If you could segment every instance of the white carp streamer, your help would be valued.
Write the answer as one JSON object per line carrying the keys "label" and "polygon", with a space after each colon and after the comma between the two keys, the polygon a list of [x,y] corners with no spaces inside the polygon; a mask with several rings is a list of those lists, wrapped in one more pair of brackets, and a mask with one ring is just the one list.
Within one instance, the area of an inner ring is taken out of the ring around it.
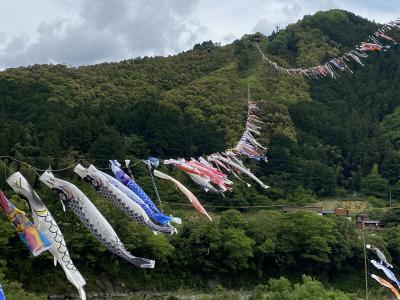
{"label": "white carp streamer", "polygon": [[20,172],[16,172],[6,179],[6,181],[16,193],[24,197],[29,202],[35,226],[41,231],[52,244],[48,250],[54,256],[54,263],[56,267],[58,261],[65,273],[67,278],[76,289],[77,289],[82,300],[86,299],[85,291],[82,289],[86,282],[80,273],[74,265],[68,251],[63,235],[56,222],[49,211],[35,191],[34,191],[25,178]]}
{"label": "white carp streamer", "polygon": [[384,264],[387,266],[385,267],[392,268],[393,270],[393,265],[392,265],[388,262],[386,257],[381,250],[376,247],[373,245],[368,244],[367,243],[366,248],[370,250],[376,254],[380,260],[380,264]]}
{"label": "white carp streamer", "polygon": [[[140,205],[133,201],[122,191],[116,186],[112,184],[113,178],[110,176],[98,170],[92,165],[87,169],[79,164],[73,170],[83,179],[89,182],[94,188],[98,194],[112,202],[116,206],[122,210],[130,219],[143,225],[149,228],[155,232],[161,232],[170,234],[174,234],[178,231],[170,225],[160,226],[153,223]],[[119,182],[115,178],[115,181]]]}
{"label": "white carp streamer", "polygon": [[269,188],[269,186],[265,184],[258,178],[248,169],[239,163],[234,161],[230,158],[222,156],[223,155],[214,154],[208,157],[212,160],[217,160],[222,162],[232,167],[238,171],[246,175],[258,183],[262,188],[267,189]]}
{"label": "white carp streamer", "polygon": [[74,185],[66,181],[56,178],[51,172],[47,171],[40,176],[39,180],[41,181],[51,189],[57,193],[62,201],[77,215],[86,228],[88,228],[95,238],[102,244],[109,249],[109,251],[117,255],[138,267],[145,268],[154,268],[155,262],[149,259],[134,256],[127,251],[112,227],[89,199]]}

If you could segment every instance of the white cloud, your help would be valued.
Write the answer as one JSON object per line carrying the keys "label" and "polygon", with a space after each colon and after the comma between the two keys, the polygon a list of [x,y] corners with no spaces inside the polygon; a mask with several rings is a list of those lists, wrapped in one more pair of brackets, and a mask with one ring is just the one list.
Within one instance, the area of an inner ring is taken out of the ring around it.
{"label": "white cloud", "polygon": [[[197,40],[197,36],[204,30],[198,22],[190,16],[196,7],[196,0],[187,5],[182,1],[163,0],[153,1],[139,0],[135,1],[125,0],[99,0],[95,1],[85,0],[79,14],[79,18],[75,18],[73,22],[67,19],[46,20],[40,23],[37,28],[37,37],[33,42],[16,35],[1,46],[0,59],[0,66],[10,66],[39,63],[55,63],[59,62],[75,65],[89,64],[103,61],[116,60],[143,55],[165,54],[174,53],[192,45]],[[18,51],[9,51],[16,48],[18,44]]]}
{"label": "white cloud", "polygon": [[196,43],[206,40],[220,41],[224,43],[229,43],[245,34],[260,31],[269,35],[276,25],[283,27],[300,19],[306,14],[312,14],[319,10],[338,8],[349,10],[362,16],[381,22],[388,21],[400,14],[399,0],[252,0],[245,1],[241,0],[218,1],[212,0],[77,0],[17,0],[2,0],[2,8],[0,12],[0,68],[39,63],[64,63],[74,65],[89,64],[106,61],[112,61],[146,55],[161,55],[172,54],[192,47]]}
{"label": "white cloud", "polygon": [[300,19],[305,15],[313,14],[318,11],[338,8],[337,4],[332,0],[313,0],[309,1],[295,0],[270,0],[265,2],[263,7],[268,13],[265,17],[259,20],[253,28],[253,32],[258,31],[268,35],[278,26],[281,28],[286,27],[289,23],[293,23]]}

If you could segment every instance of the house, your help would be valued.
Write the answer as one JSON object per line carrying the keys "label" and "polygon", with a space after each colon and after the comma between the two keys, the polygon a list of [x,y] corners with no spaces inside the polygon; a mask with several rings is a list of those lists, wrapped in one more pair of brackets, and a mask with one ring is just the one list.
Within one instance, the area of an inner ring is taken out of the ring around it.
{"label": "house", "polygon": [[367,221],[369,220],[369,216],[366,214],[360,214],[358,215],[357,216],[357,222]]}
{"label": "house", "polygon": [[364,214],[359,214],[357,217],[357,228],[361,230],[362,229],[368,229],[377,230],[385,226],[385,224],[383,221],[377,220],[370,220],[368,215]]}
{"label": "house", "polygon": [[338,216],[342,216],[347,217],[348,215],[348,210],[344,208],[338,207],[340,208],[336,208],[335,211],[335,215]]}

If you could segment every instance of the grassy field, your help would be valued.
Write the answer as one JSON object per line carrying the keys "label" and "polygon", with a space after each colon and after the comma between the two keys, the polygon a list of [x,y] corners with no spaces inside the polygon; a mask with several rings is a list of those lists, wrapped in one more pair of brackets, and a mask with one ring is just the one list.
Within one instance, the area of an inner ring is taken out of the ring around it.
{"label": "grassy field", "polygon": [[350,211],[361,211],[371,209],[374,207],[365,199],[342,199],[338,200],[334,199],[325,199],[315,203],[314,205],[323,207],[323,209],[334,209],[340,207],[347,209]]}

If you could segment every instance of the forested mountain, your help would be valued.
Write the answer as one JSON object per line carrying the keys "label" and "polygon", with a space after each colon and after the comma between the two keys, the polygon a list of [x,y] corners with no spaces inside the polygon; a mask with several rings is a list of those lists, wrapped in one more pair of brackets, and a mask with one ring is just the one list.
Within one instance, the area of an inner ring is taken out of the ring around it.
{"label": "forested mountain", "polygon": [[[385,200],[389,186],[399,187],[400,157],[400,46],[395,46],[386,52],[374,53],[364,60],[366,67],[350,64],[353,72],[341,73],[339,78],[312,80],[297,76],[280,75],[263,61],[254,43],[254,35],[247,35],[223,47],[210,41],[195,45],[193,49],[174,56],[137,58],[118,62],[73,68],[62,65],[38,65],[10,69],[0,72],[0,155],[9,155],[40,168],[63,168],[80,158],[104,168],[109,158],[137,160],[151,155],[161,158],[197,156],[222,150],[234,145],[242,133],[246,119],[247,87],[260,109],[260,116],[265,123],[261,141],[268,145],[268,163],[246,162],[271,189],[266,191],[236,182],[234,192],[224,198],[203,192],[175,170],[165,169],[187,184],[205,204],[231,206],[313,202],[318,197],[346,196],[355,192]],[[120,212],[96,196],[89,186],[77,180],[70,169],[59,174],[79,185],[105,214],[128,247],[137,255],[145,254],[157,260],[157,268],[151,271],[135,269],[107,253],[78,222],[70,212],[63,213],[54,195],[40,184],[33,170],[14,161],[5,159],[7,166],[0,165],[0,187],[12,196],[4,180],[11,171],[20,169],[30,180],[61,225],[74,260],[88,279],[88,290],[100,290],[106,281],[111,289],[133,290],[150,288],[161,289],[184,287],[194,288],[205,287],[210,281],[238,288],[251,286],[268,278],[283,275],[297,279],[302,274],[318,275],[323,281],[337,284],[349,291],[357,291],[362,283],[362,248],[353,225],[337,219],[324,219],[305,213],[282,215],[277,212],[262,211],[248,218],[233,210],[225,211],[215,223],[178,211],[184,219],[178,235],[173,237],[157,236],[122,217]],[[323,62],[352,48],[371,34],[378,25],[348,12],[333,10],[317,13],[268,36],[261,36],[260,48],[270,57],[286,67],[309,66]],[[22,282],[27,290],[46,293],[55,290],[61,293],[68,290],[61,269],[54,270],[49,255],[33,259],[23,247],[5,219],[0,218],[0,279]],[[374,239],[394,258],[400,259],[399,234],[394,226]],[[159,182],[161,198],[168,202],[188,202],[167,183]],[[138,181],[153,196],[149,172],[140,164],[133,168]],[[45,285],[57,273],[54,286]],[[13,199],[23,207],[23,202],[14,195]],[[345,280],[354,276],[353,285]],[[177,208],[167,207],[169,213]]]}

